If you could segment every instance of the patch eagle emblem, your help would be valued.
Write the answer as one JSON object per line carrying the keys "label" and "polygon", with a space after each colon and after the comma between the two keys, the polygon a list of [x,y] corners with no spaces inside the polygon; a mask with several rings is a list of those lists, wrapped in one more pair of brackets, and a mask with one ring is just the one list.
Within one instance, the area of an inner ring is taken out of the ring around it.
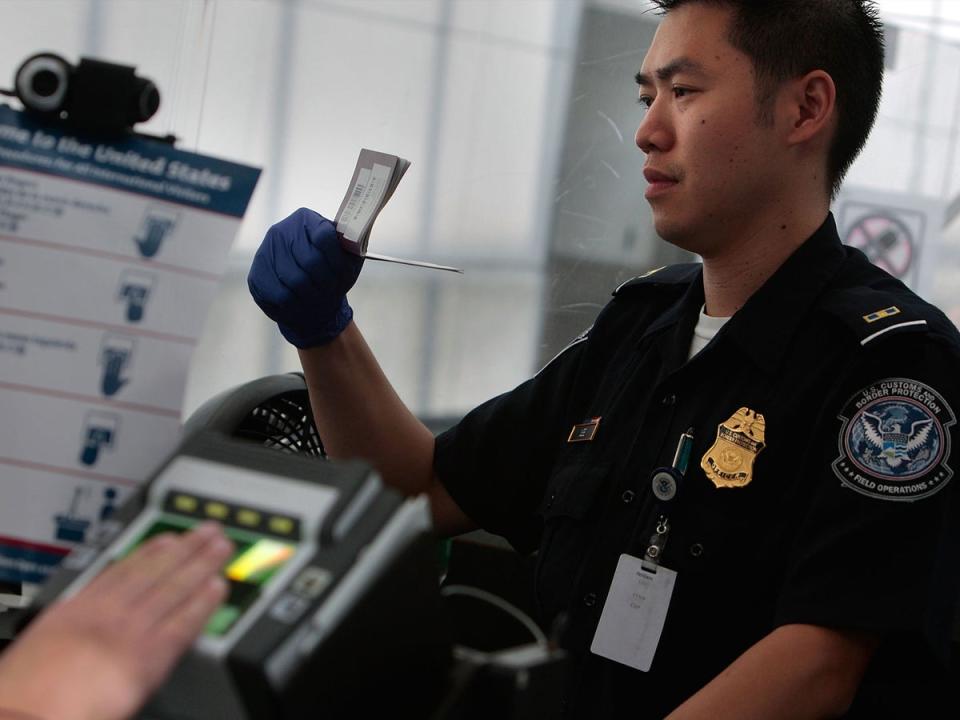
{"label": "patch eagle emblem", "polygon": [[911,501],[932,495],[947,484],[954,473],[948,464],[950,456],[950,436],[947,429],[956,422],[952,409],[936,391],[921,382],[902,378],[887,378],[861,390],[848,400],[838,419],[843,422],[838,440],[839,457],[833,463],[833,470],[844,485],[864,495],[888,500]]}

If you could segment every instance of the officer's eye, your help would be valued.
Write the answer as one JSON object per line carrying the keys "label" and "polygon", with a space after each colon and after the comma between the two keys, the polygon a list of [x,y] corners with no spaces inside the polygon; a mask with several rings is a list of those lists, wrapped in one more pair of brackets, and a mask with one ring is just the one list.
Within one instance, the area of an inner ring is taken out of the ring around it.
{"label": "officer's eye", "polygon": [[652,96],[646,95],[640,95],[637,101],[640,105],[642,105],[645,109],[649,109],[652,104],[653,100]]}
{"label": "officer's eye", "polygon": [[671,90],[675,98],[681,98],[687,96],[691,91],[687,88],[676,86],[672,86]]}

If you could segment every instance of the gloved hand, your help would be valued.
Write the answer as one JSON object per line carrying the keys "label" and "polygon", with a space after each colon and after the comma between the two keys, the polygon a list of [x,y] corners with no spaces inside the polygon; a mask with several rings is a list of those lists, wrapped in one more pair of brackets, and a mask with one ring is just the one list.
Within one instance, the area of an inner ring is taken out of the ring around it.
{"label": "gloved hand", "polygon": [[344,330],[353,317],[353,312],[346,299],[346,293],[355,284],[364,259],[341,248],[333,222],[306,208],[301,208],[268,230],[254,258],[247,280],[251,295],[266,315],[276,322],[283,336],[300,349],[328,343]]}

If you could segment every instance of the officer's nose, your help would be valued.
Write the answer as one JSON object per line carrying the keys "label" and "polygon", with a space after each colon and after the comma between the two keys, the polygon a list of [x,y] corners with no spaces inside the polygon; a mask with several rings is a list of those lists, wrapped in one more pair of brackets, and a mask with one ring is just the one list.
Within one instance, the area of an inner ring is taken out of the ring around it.
{"label": "officer's nose", "polygon": [[674,139],[672,131],[670,127],[668,114],[663,103],[656,98],[644,112],[644,115],[636,131],[635,140],[637,147],[646,154],[656,150],[662,152],[668,151],[672,146]]}

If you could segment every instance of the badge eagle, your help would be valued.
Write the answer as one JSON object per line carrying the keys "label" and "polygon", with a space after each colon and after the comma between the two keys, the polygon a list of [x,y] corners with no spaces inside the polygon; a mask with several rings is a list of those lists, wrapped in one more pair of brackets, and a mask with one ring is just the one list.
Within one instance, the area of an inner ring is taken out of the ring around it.
{"label": "badge eagle", "polygon": [[727,420],[719,425],[716,440],[701,460],[701,468],[717,488],[730,487],[743,487],[751,482],[753,475],[753,463],[756,457],[765,446],[765,420],[763,415],[746,407],[741,407]]}

